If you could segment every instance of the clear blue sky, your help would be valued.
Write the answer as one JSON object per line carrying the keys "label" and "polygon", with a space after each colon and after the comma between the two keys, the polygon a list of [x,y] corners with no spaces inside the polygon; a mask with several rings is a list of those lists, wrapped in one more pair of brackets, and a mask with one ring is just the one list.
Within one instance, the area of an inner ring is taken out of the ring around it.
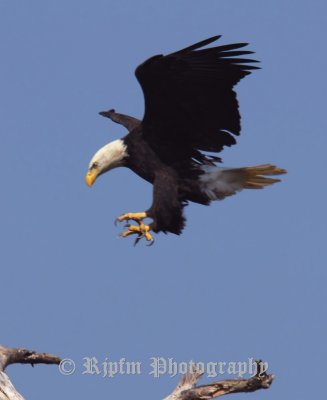
{"label": "clear blue sky", "polygon": [[[0,1],[1,90],[0,95],[1,162],[2,168],[0,223],[1,247],[1,291],[2,305],[0,343],[9,346],[21,346],[73,358],[77,364],[76,374],[62,377],[55,366],[12,366],[7,370],[13,381],[27,398],[121,398],[162,399],[178,381],[167,376],[157,380],[145,373],[140,376],[118,376],[111,380],[82,374],[82,357],[139,360],[147,367],[152,356],[172,357],[180,361],[245,360],[249,357],[264,358],[278,377],[270,390],[242,396],[251,399],[322,398],[326,362],[326,212],[326,76],[327,61],[325,47],[327,6],[325,1],[256,0],[174,1],[127,0],[113,1]],[[248,191],[208,207],[192,205],[187,208],[188,225],[182,237],[160,235],[153,247],[132,247],[132,240],[116,239],[119,231],[112,222],[121,212],[145,210],[151,203],[151,186],[126,169],[116,170],[99,179],[91,191],[84,183],[84,176],[90,157],[103,144],[125,134],[124,129],[97,115],[98,111],[110,108],[139,117],[143,116],[143,96],[134,75],[134,68],[148,56],[173,51],[215,34],[224,34],[221,43],[249,41],[263,68],[241,82],[237,88],[241,107],[243,131],[237,146],[223,152],[224,163],[232,167],[273,162],[289,171],[282,183],[259,192]],[[305,379],[313,379],[316,385],[305,386]]]}

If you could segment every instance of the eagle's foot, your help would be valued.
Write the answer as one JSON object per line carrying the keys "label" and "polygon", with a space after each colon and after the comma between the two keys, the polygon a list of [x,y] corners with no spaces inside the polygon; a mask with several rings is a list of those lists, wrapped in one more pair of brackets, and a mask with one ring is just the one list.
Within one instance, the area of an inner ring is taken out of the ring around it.
{"label": "eagle's foot", "polygon": [[132,220],[136,222],[140,225],[142,222],[143,224],[143,219],[147,218],[147,213],[145,212],[140,212],[136,213],[126,213],[120,216],[115,220],[115,224],[118,222],[120,222]]}
{"label": "eagle's foot", "polygon": [[[136,234],[138,235],[136,239],[135,238],[134,246],[141,240],[139,239],[145,238],[148,243],[149,241],[149,245],[151,245],[154,243],[154,239],[152,235],[149,232],[151,229],[149,225],[145,225],[140,219],[139,224],[139,226],[133,225],[125,225],[128,229],[120,234],[121,237],[127,237],[131,235]],[[133,218],[128,218],[131,219]]]}

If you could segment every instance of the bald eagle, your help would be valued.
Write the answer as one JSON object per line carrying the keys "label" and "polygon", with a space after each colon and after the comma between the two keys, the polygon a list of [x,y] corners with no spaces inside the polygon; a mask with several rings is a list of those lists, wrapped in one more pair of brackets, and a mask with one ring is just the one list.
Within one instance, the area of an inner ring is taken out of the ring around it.
{"label": "bald eagle", "polygon": [[[118,217],[117,221],[127,221],[127,230],[122,233],[122,237],[136,235],[136,244],[142,237],[152,244],[153,238],[152,232],[169,232],[180,235],[185,225],[183,209],[190,201],[208,206],[212,200],[220,200],[243,189],[260,189],[279,181],[279,179],[268,177],[285,173],[285,170],[269,164],[239,168],[223,168],[216,165],[221,159],[212,153],[218,153],[225,147],[236,144],[235,135],[239,135],[241,130],[238,103],[233,87],[244,77],[259,67],[252,65],[257,60],[239,57],[254,53],[243,49],[248,43],[240,43],[203,48],[221,37],[215,36],[168,55],[155,55],[136,68],[135,74],[142,88],[145,100],[145,113],[142,121],[132,117],[118,113],[113,110],[105,111],[100,114],[125,127],[129,132],[125,137],[115,140],[98,150],[91,160],[85,181],[90,187],[98,176],[114,168],[122,166],[129,168],[145,180],[153,184],[153,201],[151,206],[146,212],[126,213]],[[153,221],[148,224],[143,221],[148,217]],[[135,221],[134,225],[128,224],[130,220]]]}

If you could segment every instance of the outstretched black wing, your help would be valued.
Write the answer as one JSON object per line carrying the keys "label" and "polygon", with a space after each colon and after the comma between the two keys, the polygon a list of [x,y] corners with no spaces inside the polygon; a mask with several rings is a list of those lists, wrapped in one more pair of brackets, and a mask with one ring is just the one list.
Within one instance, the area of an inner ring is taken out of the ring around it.
{"label": "outstretched black wing", "polygon": [[253,53],[242,49],[247,43],[240,43],[201,49],[221,36],[215,36],[169,55],[157,55],[147,60],[136,69],[136,76],[143,90],[145,99],[145,112],[142,124],[144,138],[164,161],[172,165],[177,165],[181,162],[195,160],[202,163],[208,160],[199,151],[220,152],[224,146],[230,146],[236,143],[234,136],[240,134],[240,117],[236,95],[233,89],[237,82],[253,70],[259,68],[248,64],[258,61],[239,57]]}
{"label": "outstretched black wing", "polygon": [[110,119],[114,122],[115,122],[124,126],[127,130],[131,131],[132,130],[141,124],[141,121],[133,117],[124,114],[116,113],[114,109],[111,109],[107,111],[103,111],[99,112],[100,115]]}

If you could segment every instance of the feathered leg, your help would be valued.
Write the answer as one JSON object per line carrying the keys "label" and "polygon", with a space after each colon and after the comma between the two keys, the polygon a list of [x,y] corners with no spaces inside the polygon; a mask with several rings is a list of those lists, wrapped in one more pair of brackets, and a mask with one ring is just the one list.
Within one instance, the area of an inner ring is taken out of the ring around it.
{"label": "feathered leg", "polygon": [[[126,224],[127,230],[119,236],[127,237],[133,234],[138,234],[135,244],[142,238],[144,238],[149,242],[153,243],[154,239],[150,231],[157,233],[160,232],[171,232],[176,234],[180,234],[184,226],[185,220],[183,216],[183,209],[184,205],[179,198],[178,191],[178,181],[174,172],[169,168],[157,172],[153,185],[153,202],[149,210],[145,212],[135,213],[127,213],[122,215],[117,218],[116,222],[120,222],[132,220],[137,222],[138,226]],[[143,221],[147,218],[151,218],[153,222],[147,225]]]}

